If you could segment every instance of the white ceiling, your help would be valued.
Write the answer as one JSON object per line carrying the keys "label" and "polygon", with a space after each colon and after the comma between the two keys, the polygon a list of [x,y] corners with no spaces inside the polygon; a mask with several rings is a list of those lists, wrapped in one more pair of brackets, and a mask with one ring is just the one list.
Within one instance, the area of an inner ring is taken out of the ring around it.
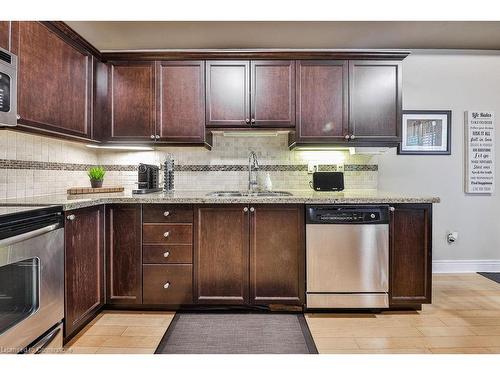
{"label": "white ceiling", "polygon": [[500,22],[429,22],[404,22],[400,21],[388,22],[383,21],[375,22],[242,22],[203,22],[83,21],[67,21],[67,24],[100,50],[177,49],[246,49],[269,48],[320,49],[494,49],[500,50]]}

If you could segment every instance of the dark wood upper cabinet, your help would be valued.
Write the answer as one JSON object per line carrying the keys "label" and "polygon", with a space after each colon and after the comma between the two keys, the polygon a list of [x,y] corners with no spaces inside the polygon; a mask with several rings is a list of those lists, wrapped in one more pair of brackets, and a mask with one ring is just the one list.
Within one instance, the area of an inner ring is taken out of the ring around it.
{"label": "dark wood upper cabinet", "polygon": [[335,60],[303,60],[296,62],[296,100],[297,142],[306,142],[345,141],[345,136],[348,132],[348,62]]}
{"label": "dark wood upper cabinet", "polygon": [[91,134],[91,106],[92,76],[92,56],[88,53],[83,53],[76,49],[46,27],[38,22],[12,22],[12,52],[18,56],[18,112],[20,116],[19,124],[42,130],[47,130],[68,135],[90,138]]}
{"label": "dark wood upper cabinet", "polygon": [[158,114],[156,135],[159,135],[159,140],[164,142],[195,143],[203,143],[205,132],[205,65],[204,61],[166,61],[157,63],[158,91]]}
{"label": "dark wood upper cabinet", "polygon": [[154,141],[156,133],[155,126],[155,64],[148,62],[133,62],[129,63],[112,64],[110,81],[111,91],[111,117],[110,140],[139,141]]}
{"label": "dark wood upper cabinet", "polygon": [[109,304],[142,304],[142,228],[141,205],[106,205],[106,275],[107,285],[106,302]]}
{"label": "dark wood upper cabinet", "polygon": [[401,119],[402,87],[401,62],[395,61],[376,61],[362,60],[349,62],[349,91],[350,95],[349,106],[349,133],[355,136],[356,142],[371,141],[399,141],[400,125]]}
{"label": "dark wood upper cabinet", "polygon": [[104,205],[66,212],[65,237],[65,337],[70,336],[87,323],[91,319],[104,303],[104,273],[103,269],[104,249]]}
{"label": "dark wood upper cabinet", "polygon": [[304,301],[305,268],[304,205],[253,205],[250,209],[250,303],[257,305],[268,304],[284,304],[303,305]]}
{"label": "dark wood upper cabinet", "polygon": [[2,48],[6,50],[10,50],[10,21],[0,21],[0,48]]}
{"label": "dark wood upper cabinet", "polygon": [[431,303],[432,251],[432,204],[403,204],[395,206],[395,210],[391,213],[390,222],[390,271],[389,295],[391,306],[416,305],[426,303]]}
{"label": "dark wood upper cabinet", "polygon": [[109,137],[110,121],[109,79],[110,75],[110,65],[99,61],[94,61],[94,74],[93,97],[93,116],[92,139],[97,140],[105,139]]}
{"label": "dark wood upper cabinet", "polygon": [[287,60],[256,60],[251,62],[251,125],[267,127],[293,127],[295,124],[295,61]]}
{"label": "dark wood upper cabinet", "polygon": [[215,206],[207,205],[195,207],[194,262],[194,281],[195,303],[208,304],[244,304],[248,302],[249,273],[249,222],[248,207],[240,204]]}
{"label": "dark wood upper cabinet", "polygon": [[206,125],[220,127],[227,126],[232,127],[250,124],[250,100],[249,73],[250,65],[249,61],[206,61]]}

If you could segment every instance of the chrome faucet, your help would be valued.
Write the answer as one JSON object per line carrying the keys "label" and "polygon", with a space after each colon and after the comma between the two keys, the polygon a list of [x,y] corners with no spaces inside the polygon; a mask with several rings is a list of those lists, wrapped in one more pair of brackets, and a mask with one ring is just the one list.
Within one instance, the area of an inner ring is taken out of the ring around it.
{"label": "chrome faucet", "polygon": [[254,151],[250,151],[248,165],[249,180],[248,181],[248,191],[250,192],[254,192],[256,191],[258,186],[257,177],[256,171],[259,169],[259,166],[256,153]]}

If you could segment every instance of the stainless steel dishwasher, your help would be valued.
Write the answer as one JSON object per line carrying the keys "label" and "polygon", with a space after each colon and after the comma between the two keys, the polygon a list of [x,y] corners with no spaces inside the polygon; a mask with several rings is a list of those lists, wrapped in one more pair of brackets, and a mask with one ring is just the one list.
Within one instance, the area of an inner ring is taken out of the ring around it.
{"label": "stainless steel dishwasher", "polygon": [[375,309],[388,307],[389,232],[389,206],[341,206],[311,205],[306,207],[307,308],[370,308]]}

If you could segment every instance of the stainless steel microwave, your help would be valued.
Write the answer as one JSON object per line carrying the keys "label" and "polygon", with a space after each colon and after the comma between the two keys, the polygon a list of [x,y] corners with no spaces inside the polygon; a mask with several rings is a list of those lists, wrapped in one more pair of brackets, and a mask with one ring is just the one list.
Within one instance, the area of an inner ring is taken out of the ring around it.
{"label": "stainless steel microwave", "polygon": [[0,126],[17,126],[17,56],[1,48],[0,49]]}

